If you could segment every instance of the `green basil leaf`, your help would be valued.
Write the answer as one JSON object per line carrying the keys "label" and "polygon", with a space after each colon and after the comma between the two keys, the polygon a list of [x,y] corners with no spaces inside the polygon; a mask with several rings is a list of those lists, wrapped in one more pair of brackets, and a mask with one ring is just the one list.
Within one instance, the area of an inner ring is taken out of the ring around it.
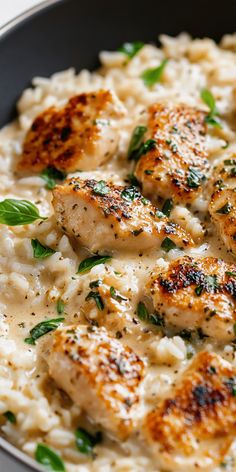
{"label": "green basil leaf", "polygon": [[50,448],[43,444],[38,444],[35,453],[35,458],[37,462],[45,466],[48,471],[59,472],[66,472],[66,470],[63,462],[61,458],[53,451]]}
{"label": "green basil leaf", "polygon": [[165,215],[169,217],[171,212],[173,208],[173,200],[171,199],[167,199],[164,203],[162,209],[162,213]]}
{"label": "green basil leaf", "polygon": [[105,181],[101,180],[94,185],[93,189],[93,193],[100,196],[104,196],[108,194],[110,190],[111,189],[107,186]]}
{"label": "green basil leaf", "polygon": [[48,219],[40,216],[38,209],[32,202],[25,200],[10,199],[6,199],[0,202],[0,224],[5,224],[11,226],[23,225],[27,225],[39,219],[43,220]]}
{"label": "green basil leaf", "polygon": [[163,73],[166,65],[168,61],[167,59],[164,59],[158,67],[154,68],[150,68],[146,70],[142,73],[141,77],[143,80],[144,84],[148,87],[150,87],[154,85],[155,83],[160,82]]}
{"label": "green basil leaf", "polygon": [[34,258],[39,259],[44,259],[50,256],[56,252],[56,251],[49,247],[41,244],[38,239],[33,239],[32,238],[31,243],[33,250],[33,254]]}
{"label": "green basil leaf", "polygon": [[56,306],[57,312],[59,315],[64,313],[65,309],[65,303],[60,299],[57,300],[57,304]]}
{"label": "green basil leaf", "polygon": [[203,89],[201,92],[201,97],[204,102],[209,108],[209,114],[206,116],[205,121],[206,123],[215,127],[222,128],[221,124],[220,123],[215,117],[218,113],[216,107],[216,105],[214,97],[211,92],[207,89]]}
{"label": "green basil leaf", "polygon": [[45,187],[50,190],[52,190],[56,185],[56,180],[60,180],[61,181],[65,179],[66,178],[66,174],[63,172],[52,167],[48,167],[41,172],[40,176],[46,183]]}
{"label": "green basil leaf", "polygon": [[87,301],[91,299],[94,299],[95,302],[99,311],[103,311],[105,306],[103,301],[99,293],[94,291],[90,291],[88,295],[86,296],[85,300]]}
{"label": "green basil leaf", "polygon": [[148,129],[144,126],[137,126],[134,130],[132,135],[128,151],[128,157],[131,161],[131,159],[135,159],[135,155],[138,150],[139,150],[140,146],[142,143],[143,137],[147,130]]}
{"label": "green basil leaf", "polygon": [[111,287],[110,288],[110,293],[111,297],[119,302],[123,301],[127,301],[127,298],[119,294],[119,293],[113,286]]}
{"label": "green basil leaf", "polygon": [[229,214],[232,208],[232,205],[231,204],[227,202],[227,203],[218,210],[217,209],[216,213],[222,214],[226,215],[224,214]]}
{"label": "green basil leaf", "polygon": [[236,272],[226,271],[226,275],[234,277],[236,277]]}
{"label": "green basil leaf", "polygon": [[149,317],[149,314],[147,309],[144,303],[143,302],[139,302],[137,308],[137,314],[140,320],[141,319],[143,321],[148,321]]}
{"label": "green basil leaf", "polygon": [[100,286],[101,284],[102,286],[102,280],[99,279],[91,282],[90,281],[89,287],[92,288],[96,288]]}
{"label": "green basil leaf", "polygon": [[30,337],[26,338],[25,339],[24,341],[29,344],[34,345],[36,344],[36,340],[46,334],[57,329],[59,325],[63,320],[64,322],[64,318],[55,318],[57,319],[52,319],[41,322],[35,326],[35,327],[30,330]]}
{"label": "green basil leaf", "polygon": [[171,250],[176,248],[176,244],[168,237],[166,237],[162,242],[161,247],[164,251],[168,253]]}
{"label": "green basil leaf", "polygon": [[135,200],[135,199],[140,197],[140,193],[137,189],[136,187],[132,186],[128,187],[126,187],[121,193],[121,198],[122,198],[127,201],[131,202]]}
{"label": "green basil leaf", "polygon": [[123,53],[130,59],[131,59],[143,48],[144,44],[144,43],[140,41],[136,41],[131,43],[129,42],[125,42],[122,46],[118,48],[118,51]]}
{"label": "green basil leaf", "polygon": [[212,115],[214,115],[216,112],[216,106],[214,97],[211,92],[207,89],[206,88],[201,91],[201,98],[205,104],[209,107],[210,113]]}
{"label": "green basil leaf", "polygon": [[10,423],[15,424],[16,422],[16,418],[15,414],[11,411],[7,410],[9,411],[7,411],[4,413],[3,414],[4,416]]}
{"label": "green basil leaf", "polygon": [[77,273],[79,274],[83,274],[89,271],[95,266],[100,264],[104,264],[112,259],[112,257],[110,256],[104,256],[96,255],[91,257],[90,257],[83,260],[79,265]]}
{"label": "green basil leaf", "polygon": [[192,167],[189,167],[187,177],[187,184],[189,188],[198,188],[201,184],[204,179],[204,176],[199,170]]}
{"label": "green basil leaf", "polygon": [[91,434],[84,429],[83,428],[79,428],[75,431],[76,445],[80,452],[84,454],[91,455],[95,446],[102,441],[102,433],[98,432],[94,435]]}

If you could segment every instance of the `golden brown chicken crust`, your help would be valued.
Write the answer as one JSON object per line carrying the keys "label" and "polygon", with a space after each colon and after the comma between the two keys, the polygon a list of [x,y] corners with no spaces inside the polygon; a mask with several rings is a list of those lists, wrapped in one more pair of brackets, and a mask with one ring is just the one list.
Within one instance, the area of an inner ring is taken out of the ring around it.
{"label": "golden brown chicken crust", "polygon": [[182,104],[171,106],[160,104],[155,104],[148,109],[150,114],[148,126],[149,132],[147,137],[154,140],[157,144],[150,151],[142,156],[137,165],[136,172],[136,176],[142,184],[144,195],[159,196],[165,198],[171,197],[177,202],[191,202],[201,190],[202,184],[207,174],[209,167],[205,145],[205,135],[206,131],[205,116],[204,112],[195,108]]}
{"label": "golden brown chicken crust", "polygon": [[91,170],[107,160],[111,155],[110,151],[113,151],[113,136],[109,134],[107,145],[104,149],[105,152],[99,156],[95,155],[97,151],[97,146],[102,137],[105,127],[110,134],[110,128],[109,118],[115,118],[123,116],[123,112],[114,100],[114,95],[109,91],[105,90],[101,90],[97,92],[85,93],[72,97],[65,106],[60,109],[52,107],[37,116],[26,136],[23,147],[23,152],[22,157],[18,166],[19,170],[30,170],[36,172],[40,171],[49,166],[62,171]]}
{"label": "golden brown chicken crust", "polygon": [[213,193],[209,205],[209,211],[212,221],[216,226],[223,241],[228,250],[229,250],[236,256],[236,158],[234,154],[225,159],[214,171],[212,180],[213,186]]}
{"label": "golden brown chicken crust", "polygon": [[75,373],[70,383],[74,383],[76,389],[76,383],[81,376],[86,380],[88,385],[88,389],[92,389],[95,393],[99,407],[99,403],[103,405],[103,409],[117,419],[119,425],[118,430],[118,435],[123,438],[128,436],[132,430],[133,426],[133,422],[130,415],[132,408],[140,401],[138,390],[144,375],[144,363],[134,351],[127,346],[123,346],[119,341],[109,335],[105,329],[88,326],[82,327],[72,325],[66,328],[56,330],[52,350],[54,356],[58,354],[67,358],[70,360],[70,371]]}
{"label": "golden brown chicken crust", "polygon": [[147,287],[148,293],[152,296],[155,309],[162,313],[167,323],[179,329],[188,329],[192,330],[201,328],[205,334],[212,336],[220,341],[230,340],[235,337],[234,326],[236,319],[236,266],[233,264],[229,264],[220,259],[209,257],[196,259],[186,256],[170,263],[168,269],[160,273],[153,273]]}
{"label": "golden brown chicken crust", "polygon": [[[77,178],[73,178],[64,182],[64,185],[55,187],[54,194],[53,203],[58,221],[64,231],[77,237],[82,237],[82,231],[77,230],[76,222],[73,217],[78,208],[79,202],[86,212],[86,218],[89,222],[89,214],[88,207],[92,207],[98,216],[97,222],[105,225],[109,225],[109,231],[114,233],[114,248],[119,245],[119,241],[134,241],[133,248],[135,250],[135,243],[137,249],[150,245],[160,245],[165,238],[169,238],[175,243],[177,247],[187,247],[193,245],[192,237],[187,233],[178,225],[170,221],[165,215],[157,216],[157,209],[146,199],[142,196],[136,187],[126,187],[115,185],[110,182],[103,182],[101,193],[98,186],[102,183],[94,180],[84,180]],[[64,199],[70,195],[70,208],[65,207]],[[150,238],[150,244],[145,239]],[[108,246],[107,244],[106,249],[112,249]],[[129,248],[132,250],[132,243]]]}
{"label": "golden brown chicken crust", "polygon": [[148,414],[145,426],[149,440],[153,443],[160,443],[160,452],[175,453],[190,456],[199,446],[199,450],[202,441],[222,438],[222,444],[219,448],[219,456],[213,459],[220,463],[236,432],[236,372],[230,364],[223,361],[221,357],[213,353],[203,351],[196,356],[190,366],[184,374],[181,381],[174,389],[172,394],[162,402],[155,410]]}

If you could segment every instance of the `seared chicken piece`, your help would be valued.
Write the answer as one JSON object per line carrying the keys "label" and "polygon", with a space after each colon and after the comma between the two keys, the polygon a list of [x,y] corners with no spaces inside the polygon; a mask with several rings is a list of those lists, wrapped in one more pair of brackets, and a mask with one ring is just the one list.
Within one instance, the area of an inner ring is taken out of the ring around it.
{"label": "seared chicken piece", "polygon": [[144,199],[135,187],[123,187],[101,181],[76,179],[66,180],[64,185],[56,187],[53,193],[53,204],[58,222],[64,231],[80,240],[81,244],[87,247],[93,252],[100,250],[106,250],[110,251],[120,249],[135,251],[139,251],[155,247],[159,248],[164,241],[170,242],[169,246],[185,247],[192,244],[192,239],[184,230],[177,225],[171,222],[163,214],[159,219],[156,215],[156,209],[148,200]]}
{"label": "seared chicken piece", "polygon": [[192,330],[201,329],[203,333],[219,341],[225,342],[229,341],[235,337],[234,326],[236,322],[236,265],[225,263],[223,260],[210,257],[196,259],[186,256],[170,263],[168,269],[159,273],[153,273],[147,287],[147,292],[153,299],[154,308],[164,316],[165,324],[179,331],[183,329]]}
{"label": "seared chicken piece", "polygon": [[134,427],[134,419],[137,415],[140,389],[144,371],[144,365],[141,359],[127,346],[123,346],[121,342],[109,336],[105,328],[97,328],[89,326],[77,326],[73,325],[57,329],[54,335],[54,340],[49,359],[49,366],[50,374],[61,388],[65,390],[75,403],[85,410],[91,419],[107,431],[122,439],[128,438]]}
{"label": "seared chicken piece", "polygon": [[122,105],[112,92],[106,90],[94,91],[96,92],[85,93],[72,97],[65,106],[60,109],[52,107],[37,116],[26,136],[23,148],[23,154],[19,166],[19,170],[28,170],[37,172],[42,170],[49,166],[62,171],[70,172],[80,170],[90,170],[95,169],[109,159],[116,149],[118,142],[117,122],[124,114],[124,109]]}
{"label": "seared chicken piece", "polygon": [[150,151],[144,154],[138,162],[136,169],[136,177],[141,182],[144,195],[153,198],[157,197],[169,198],[173,198],[175,202],[192,202],[199,193],[209,168],[206,151],[204,146],[206,127],[204,120],[205,116],[204,112],[186,105],[175,105],[171,106],[160,104],[155,104],[149,108],[149,118],[147,139],[155,140]]}
{"label": "seared chicken piece", "polygon": [[210,470],[222,461],[232,442],[236,432],[236,372],[231,365],[216,354],[204,351],[198,354],[183,375],[182,379],[172,391],[170,395],[162,401],[158,407],[147,416],[144,429],[149,444],[156,458],[157,466],[169,471],[194,472],[198,470]]}
{"label": "seared chicken piece", "polygon": [[229,159],[225,159],[217,168],[214,173],[214,188],[216,189],[212,195],[209,207],[209,211],[213,222],[214,222],[223,241],[228,250],[232,251],[236,256],[236,156]]}

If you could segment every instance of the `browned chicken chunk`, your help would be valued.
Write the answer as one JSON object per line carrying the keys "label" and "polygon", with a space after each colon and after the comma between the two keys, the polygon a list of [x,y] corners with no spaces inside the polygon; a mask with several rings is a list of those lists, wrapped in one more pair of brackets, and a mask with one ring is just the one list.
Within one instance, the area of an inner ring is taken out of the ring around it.
{"label": "browned chicken chunk", "polygon": [[204,145],[206,128],[204,120],[205,116],[204,112],[186,105],[175,105],[171,106],[160,104],[155,104],[150,107],[149,112],[149,117],[148,130],[146,138],[154,140],[151,150],[141,156],[136,168],[136,177],[141,182],[144,195],[154,198],[159,197],[166,198],[173,198],[175,202],[192,202],[201,190],[203,182],[206,177],[209,167],[206,150]]}
{"label": "browned chicken chunk", "polygon": [[19,167],[20,170],[28,170],[38,172],[50,166],[62,171],[70,172],[80,170],[90,170],[95,169],[109,159],[117,148],[118,140],[117,122],[124,114],[124,107],[110,90],[100,90],[93,92],[80,94],[71,98],[64,107],[59,109],[52,107],[37,116],[26,136],[23,147],[23,152]]}
{"label": "browned chicken chunk", "polygon": [[133,430],[135,422],[139,400],[139,391],[144,373],[144,364],[134,351],[116,339],[111,337],[104,328],[73,325],[57,329],[54,335],[54,341],[48,362],[51,375],[60,387],[66,391],[73,401],[86,411],[91,420],[104,427],[105,430],[122,439],[126,438]]}
{"label": "browned chicken chunk", "polygon": [[160,273],[158,270],[153,273],[147,287],[147,292],[152,298],[155,309],[163,315],[166,325],[170,326],[179,331],[185,329],[192,331],[200,329],[207,335],[221,342],[227,342],[235,337],[236,309],[236,265],[225,263],[223,260],[210,257],[196,259],[186,256],[170,263],[168,268]]}
{"label": "browned chicken chunk", "polygon": [[180,381],[169,396],[162,401],[155,410],[148,414],[144,428],[148,442],[156,458],[156,464],[165,470],[172,471],[190,472],[200,470],[210,470],[222,461],[232,442],[236,432],[236,371],[231,365],[216,354],[204,351],[198,354],[183,375]]}
{"label": "browned chicken chunk", "polygon": [[149,249],[153,247],[159,248],[160,246],[167,251],[175,247],[186,247],[193,244],[191,237],[179,226],[173,223],[166,217],[158,212],[152,204],[140,194],[136,187],[124,187],[103,181],[85,180],[76,178],[66,181],[64,185],[55,187],[53,203],[57,220],[62,229],[70,235],[78,238],[81,243],[93,252],[100,250],[124,250],[137,251]]}

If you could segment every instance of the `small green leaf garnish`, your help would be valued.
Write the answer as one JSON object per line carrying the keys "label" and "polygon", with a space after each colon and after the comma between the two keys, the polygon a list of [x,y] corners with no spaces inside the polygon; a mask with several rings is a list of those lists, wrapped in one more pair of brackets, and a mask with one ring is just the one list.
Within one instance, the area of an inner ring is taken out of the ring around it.
{"label": "small green leaf garnish", "polygon": [[48,320],[41,322],[35,326],[35,327],[30,330],[30,337],[26,338],[25,339],[24,341],[28,344],[35,345],[37,339],[50,332],[56,330],[61,322],[65,319],[61,317],[62,318],[57,318]]}
{"label": "small green leaf garnish", "polygon": [[102,441],[102,433],[98,431],[95,435],[89,434],[86,430],[82,428],[78,428],[75,433],[76,443],[76,445],[80,452],[84,454],[91,455],[92,455],[93,451],[93,448]]}
{"label": "small green leaf garnish", "polygon": [[113,286],[111,287],[110,288],[110,293],[111,297],[119,302],[123,301],[127,301],[127,298],[119,294],[119,293]]}
{"label": "small green leaf garnish", "polygon": [[31,245],[33,249],[33,254],[34,258],[39,259],[44,259],[50,256],[56,252],[56,251],[51,248],[47,246],[42,245],[38,239],[31,239]]}
{"label": "small green leaf garnish", "polygon": [[131,202],[140,197],[140,193],[137,189],[136,187],[132,186],[128,187],[126,187],[121,193],[121,198],[122,198],[127,201]]}
{"label": "small green leaf garnish", "polygon": [[93,193],[100,196],[104,196],[108,194],[110,190],[111,189],[107,186],[105,181],[101,180],[94,185],[93,189]]}
{"label": "small green leaf garnish", "polygon": [[144,302],[139,302],[137,306],[137,314],[139,319],[143,321],[147,322],[156,326],[164,326],[164,321],[162,316],[158,313],[157,312],[149,314],[149,313]]}
{"label": "small green leaf garnish", "polygon": [[204,175],[198,170],[192,167],[189,167],[187,177],[187,184],[189,188],[198,188],[201,184],[204,179]]}
{"label": "small green leaf garnish", "polygon": [[92,288],[96,288],[100,286],[101,284],[102,286],[102,280],[99,279],[91,282],[90,281],[89,287]]}
{"label": "small green leaf garnish", "polygon": [[10,226],[25,225],[32,223],[38,219],[44,220],[48,219],[40,216],[38,209],[32,202],[25,200],[10,199],[6,199],[0,202],[0,224],[5,224]]}
{"label": "small green leaf garnish", "polygon": [[147,129],[145,126],[137,126],[134,130],[131,139],[130,144],[128,150],[128,159],[131,160],[133,159],[136,160],[136,154],[138,151],[142,143],[144,134],[146,133]]}
{"label": "small green leaf garnish", "polygon": [[133,173],[129,173],[127,177],[129,181],[132,186],[136,186],[138,187],[140,185],[138,180],[134,174]]}
{"label": "small green leaf garnish", "polygon": [[143,204],[144,205],[148,205],[149,202],[150,204],[150,202],[147,198],[143,197],[141,200],[141,201]]}
{"label": "small green leaf garnish", "polygon": [[226,271],[226,275],[234,277],[236,277],[236,272]]}
{"label": "small green leaf garnish", "polygon": [[218,210],[217,209],[216,213],[223,214],[225,215],[230,213],[232,206],[231,204],[227,202],[227,203]]}
{"label": "small green leaf garnish", "polygon": [[65,303],[60,299],[58,299],[57,302],[56,306],[57,312],[59,315],[64,313],[65,309]]}
{"label": "small green leaf garnish", "polygon": [[201,296],[202,293],[204,289],[204,286],[202,285],[198,285],[195,289],[195,293],[197,296]]}
{"label": "small green leaf garnish", "polygon": [[176,248],[176,244],[168,237],[166,237],[162,242],[161,247],[164,251],[168,253],[171,250]]}
{"label": "small green leaf garnish", "polygon": [[16,418],[15,414],[11,411],[7,410],[9,411],[6,411],[4,414],[3,412],[3,416],[11,423],[14,424],[16,423]]}
{"label": "small green leaf garnish", "polygon": [[64,464],[62,460],[57,454],[44,444],[38,444],[35,453],[35,458],[37,462],[45,466],[45,467],[48,471],[59,472],[66,472],[66,470]]}
{"label": "small green leaf garnish", "polygon": [[144,303],[143,302],[139,302],[137,308],[137,314],[140,320],[141,319],[143,321],[147,321],[149,317],[149,314],[147,309]]}
{"label": "small green leaf garnish", "polygon": [[224,165],[228,166],[232,166],[236,165],[236,159],[227,159],[223,161],[224,163]]}
{"label": "small green leaf garnish", "polygon": [[147,169],[143,172],[147,175],[152,175],[154,171],[149,169]]}
{"label": "small green leaf garnish", "polygon": [[215,293],[217,290],[219,286],[217,279],[217,275],[205,275],[203,280],[195,289],[195,293],[197,296],[201,296],[201,295],[204,290],[208,293]]}
{"label": "small green leaf garnish", "polygon": [[158,216],[159,219],[165,217],[165,215],[162,211],[158,210],[157,209],[155,214],[157,218]]}
{"label": "small green leaf garnish", "polygon": [[141,77],[144,83],[147,87],[150,87],[154,85],[155,83],[160,82],[163,73],[166,65],[168,61],[167,59],[164,59],[158,67],[154,68],[150,68],[144,71],[141,75]]}
{"label": "small green leaf garnish", "polygon": [[79,265],[78,269],[77,274],[83,274],[89,271],[95,266],[100,264],[104,264],[109,261],[111,260],[111,256],[106,256],[94,255],[96,256],[89,257],[83,260]]}
{"label": "small green leaf garnish", "polygon": [[171,199],[166,199],[164,203],[162,209],[162,213],[167,216],[169,217],[171,212],[173,208],[173,200]]}
{"label": "small green leaf garnish", "polygon": [[85,300],[87,301],[93,299],[94,299],[95,302],[99,311],[103,311],[104,307],[105,306],[103,301],[99,293],[95,291],[90,291],[86,297]]}
{"label": "small green leaf garnish", "polygon": [[144,43],[140,41],[136,41],[131,43],[129,42],[124,43],[121,47],[118,48],[118,51],[123,53],[130,59],[131,59],[143,48],[144,44]]}
{"label": "small green leaf garnish", "polygon": [[210,91],[206,89],[203,89],[201,93],[201,98],[204,102],[209,108],[209,114],[206,116],[205,121],[206,123],[215,127],[222,128],[221,124],[220,123],[217,119],[216,117],[218,114],[216,107],[215,99]]}
{"label": "small green leaf garnish", "polygon": [[56,180],[60,180],[61,181],[65,179],[66,178],[66,174],[63,172],[56,169],[52,167],[47,167],[49,168],[44,169],[40,175],[40,176],[46,183],[45,187],[50,190],[52,190],[56,185]]}

